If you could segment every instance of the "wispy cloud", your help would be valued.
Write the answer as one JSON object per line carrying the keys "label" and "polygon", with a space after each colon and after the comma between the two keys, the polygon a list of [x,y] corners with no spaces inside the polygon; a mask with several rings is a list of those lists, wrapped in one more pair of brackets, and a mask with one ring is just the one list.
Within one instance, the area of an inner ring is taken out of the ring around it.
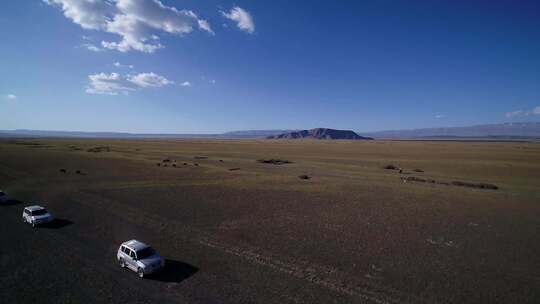
{"label": "wispy cloud", "polygon": [[82,48],[83,47],[90,51],[95,52],[99,52],[104,51],[104,49],[97,46],[93,44],[89,43],[86,43],[82,44]]}
{"label": "wispy cloud", "polygon": [[59,7],[63,12],[65,16],[84,29],[102,31],[118,35],[122,38],[118,41],[101,41],[101,47],[108,49],[112,49],[124,52],[134,50],[151,53],[164,47],[155,37],[157,33],[167,33],[181,36],[192,32],[195,27],[214,35],[214,33],[208,21],[201,19],[191,10],[180,10],[174,7],[164,5],[160,0],[117,0],[113,1],[61,0],[43,0],[46,4]]}
{"label": "wispy cloud", "polygon": [[180,84],[180,85],[184,87],[191,87],[192,85],[192,83],[188,81],[185,81]]}
{"label": "wispy cloud", "polygon": [[119,62],[115,62],[112,64],[116,67],[121,68],[126,68],[133,69],[134,67],[134,65],[128,65],[122,64]]}
{"label": "wispy cloud", "polygon": [[7,100],[11,100],[12,101],[17,99],[17,96],[13,94],[8,94],[3,97]]}
{"label": "wispy cloud", "polygon": [[536,115],[540,115],[540,106],[538,106],[530,110],[518,110],[505,113],[505,117],[510,119],[512,118],[516,118],[529,116]]}
{"label": "wispy cloud", "polygon": [[255,24],[253,18],[249,12],[237,6],[232,8],[229,12],[225,12],[221,11],[221,14],[226,18],[236,22],[238,28],[241,30],[251,34],[255,32]]}
{"label": "wispy cloud", "polygon": [[434,118],[439,119],[446,117],[445,116],[441,114],[438,114],[434,116],[436,117]]}
{"label": "wispy cloud", "polygon": [[175,83],[162,76],[151,72],[149,73],[145,73],[122,75],[118,73],[101,73],[89,75],[89,83],[86,89],[87,93],[92,94],[115,95],[122,94],[126,95],[130,92],[145,88],[156,88],[165,86]]}

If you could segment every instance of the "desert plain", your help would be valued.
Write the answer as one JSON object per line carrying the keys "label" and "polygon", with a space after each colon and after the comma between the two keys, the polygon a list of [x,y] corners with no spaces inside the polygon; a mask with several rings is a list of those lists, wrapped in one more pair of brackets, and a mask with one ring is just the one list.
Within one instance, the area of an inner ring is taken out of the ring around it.
{"label": "desert plain", "polygon": [[[0,139],[0,185],[15,201],[0,208],[0,292],[3,303],[540,303],[540,144],[523,142],[437,141],[197,140]],[[167,260],[164,272],[142,279],[117,265],[116,252],[121,242],[135,238],[152,245]],[[34,228],[21,222],[22,209],[32,201],[46,206],[58,220],[49,226]],[[487,184],[497,189],[479,186]]]}

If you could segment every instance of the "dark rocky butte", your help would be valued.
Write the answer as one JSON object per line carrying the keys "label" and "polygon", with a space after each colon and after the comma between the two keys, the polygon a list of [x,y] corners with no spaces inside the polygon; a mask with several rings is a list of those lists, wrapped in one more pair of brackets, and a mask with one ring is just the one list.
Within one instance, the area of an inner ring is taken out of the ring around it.
{"label": "dark rocky butte", "polygon": [[280,134],[278,135],[268,136],[267,139],[319,139],[342,140],[371,140],[374,138],[360,136],[354,132],[349,130],[339,130],[324,128],[316,128],[316,129],[296,131]]}

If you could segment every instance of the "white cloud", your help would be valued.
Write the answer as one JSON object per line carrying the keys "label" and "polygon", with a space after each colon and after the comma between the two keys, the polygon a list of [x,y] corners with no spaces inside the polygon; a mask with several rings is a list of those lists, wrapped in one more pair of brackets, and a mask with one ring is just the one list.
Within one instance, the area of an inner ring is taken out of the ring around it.
{"label": "white cloud", "polygon": [[215,35],[215,34],[210,25],[208,21],[204,20],[198,20],[198,25],[200,29],[204,30],[213,35]]}
{"label": "white cloud", "polygon": [[90,94],[101,94],[110,95],[127,94],[132,91],[143,88],[159,87],[175,83],[160,75],[151,72],[149,73],[143,73],[132,75],[126,75],[124,76],[118,73],[112,73],[108,74],[104,73],[93,74],[88,76],[90,82],[85,91]]}
{"label": "white cloud", "polygon": [[86,90],[87,93],[94,94],[119,95],[119,93],[126,94],[130,91],[134,91],[135,89],[131,83],[126,80],[126,78],[117,73],[112,73],[108,74],[102,73],[91,75],[88,76],[90,82]]}
{"label": "white cloud", "polygon": [[177,35],[182,35],[192,32],[195,27],[214,35],[214,33],[209,23],[205,19],[201,19],[191,10],[179,10],[175,7],[163,5],[161,1],[156,0],[44,0],[46,4],[57,6],[61,8],[65,16],[85,29],[103,31],[121,36],[120,41],[101,41],[102,48],[113,49],[123,52],[134,50],[150,53],[165,47],[159,43],[159,37],[155,34],[161,32]]}
{"label": "white cloud", "polygon": [[235,21],[237,24],[238,28],[248,33],[254,33],[255,29],[255,25],[252,17],[250,13],[243,9],[239,7],[233,7],[228,13],[222,11],[221,14],[226,18]]}
{"label": "white cloud", "polygon": [[17,98],[17,96],[13,94],[7,94],[6,96],[5,94],[5,99],[10,100],[16,100]]}
{"label": "white cloud", "polygon": [[83,47],[90,51],[95,52],[100,52],[104,50],[104,49],[98,47],[93,44],[87,43],[83,44],[82,43],[82,48]]}
{"label": "white cloud", "polygon": [[97,0],[44,0],[44,2],[50,5],[56,5],[61,7],[65,16],[85,29],[96,30],[102,30],[113,14],[117,13],[114,3],[108,0],[101,1]]}
{"label": "white cloud", "polygon": [[191,87],[192,85],[192,83],[188,81],[184,81],[184,82],[180,84],[181,86],[186,87]]}
{"label": "white cloud", "polygon": [[506,118],[513,118],[524,117],[534,115],[540,115],[540,106],[538,106],[530,110],[518,110],[510,112],[505,113]]}
{"label": "white cloud", "polygon": [[129,65],[121,64],[120,62],[116,62],[112,64],[115,65],[113,66],[120,68],[126,68],[133,69],[134,67],[134,65]]}
{"label": "white cloud", "polygon": [[440,119],[444,117],[444,115],[440,114],[439,114],[435,115],[436,120],[437,119]]}
{"label": "white cloud", "polygon": [[505,116],[508,118],[518,117],[520,116],[527,115],[521,110],[516,110],[518,111],[514,111],[505,113]]}
{"label": "white cloud", "polygon": [[160,87],[175,83],[171,81],[160,75],[151,72],[149,73],[142,73],[135,75],[128,75],[127,80],[136,85],[142,88],[155,87]]}
{"label": "white cloud", "polygon": [[214,84],[216,84],[216,80],[213,79],[209,81],[209,83]]}

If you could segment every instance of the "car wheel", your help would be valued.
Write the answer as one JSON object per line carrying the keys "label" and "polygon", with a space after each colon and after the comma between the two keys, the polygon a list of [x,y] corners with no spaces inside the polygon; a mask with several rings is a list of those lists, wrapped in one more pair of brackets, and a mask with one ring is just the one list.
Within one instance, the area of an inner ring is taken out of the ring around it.
{"label": "car wheel", "polygon": [[125,268],[126,266],[125,262],[124,261],[121,257],[119,260],[119,264],[121,268]]}
{"label": "car wheel", "polygon": [[138,268],[137,272],[139,277],[142,278],[144,277],[144,272],[142,268]]}

